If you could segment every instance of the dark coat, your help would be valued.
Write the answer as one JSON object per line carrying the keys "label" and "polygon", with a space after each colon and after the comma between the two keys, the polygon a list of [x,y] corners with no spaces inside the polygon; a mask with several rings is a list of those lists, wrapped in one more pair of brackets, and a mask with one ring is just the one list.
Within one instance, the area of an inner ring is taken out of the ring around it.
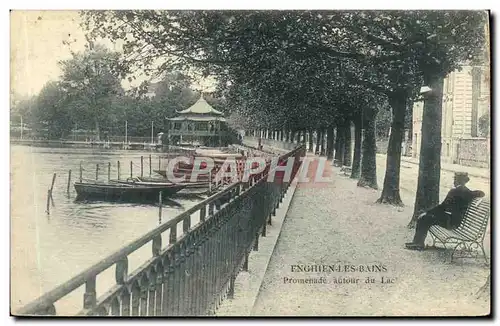
{"label": "dark coat", "polygon": [[442,216],[445,214],[449,215],[451,212],[451,226],[455,227],[459,225],[467,209],[467,208],[474,198],[479,197],[484,197],[485,193],[481,191],[473,191],[469,189],[465,186],[457,186],[449,191],[444,201],[440,204],[426,212],[436,216]]}

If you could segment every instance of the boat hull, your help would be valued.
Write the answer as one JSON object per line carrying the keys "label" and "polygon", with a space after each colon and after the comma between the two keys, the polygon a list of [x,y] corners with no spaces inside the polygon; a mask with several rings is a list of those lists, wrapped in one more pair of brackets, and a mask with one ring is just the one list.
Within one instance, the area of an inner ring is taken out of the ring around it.
{"label": "boat hull", "polygon": [[75,183],[74,186],[77,193],[77,200],[95,200],[112,201],[135,202],[158,202],[160,191],[162,194],[162,198],[166,198],[182,190],[186,186],[182,185],[170,185],[166,186],[162,185],[154,186],[141,186],[125,184],[107,184]]}

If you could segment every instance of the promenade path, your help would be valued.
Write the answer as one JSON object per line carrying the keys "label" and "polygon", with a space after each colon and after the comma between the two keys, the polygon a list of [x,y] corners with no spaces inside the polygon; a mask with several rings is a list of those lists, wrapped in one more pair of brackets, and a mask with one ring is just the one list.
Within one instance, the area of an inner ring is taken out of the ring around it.
{"label": "promenade path", "polygon": [[[484,315],[489,313],[489,299],[477,299],[475,293],[484,283],[490,271],[482,259],[459,259],[450,264],[448,252],[443,250],[411,251],[404,249],[404,243],[411,240],[414,231],[406,228],[413,211],[414,192],[403,189],[401,193],[405,208],[374,204],[381,191],[357,187],[356,181],[345,176],[328,162],[327,181],[318,184],[298,183],[255,300],[246,300],[246,311],[238,310],[238,301],[244,301],[245,293],[239,294],[238,280],[235,291],[235,299],[227,305],[222,315],[283,316],[381,316]],[[292,272],[292,266],[297,264],[314,265],[329,265],[382,266],[387,272]],[[285,279],[307,279],[321,277],[327,280],[327,284],[313,284],[287,283]],[[358,283],[339,284],[334,282],[338,278],[359,279]],[[486,235],[485,246],[489,256],[489,235]],[[365,283],[367,276],[374,278],[375,283]],[[379,180],[383,180],[383,169],[378,169]],[[414,176],[402,175],[402,182]],[[381,283],[382,276],[393,283]],[[257,270],[267,266],[255,266],[252,270]]]}

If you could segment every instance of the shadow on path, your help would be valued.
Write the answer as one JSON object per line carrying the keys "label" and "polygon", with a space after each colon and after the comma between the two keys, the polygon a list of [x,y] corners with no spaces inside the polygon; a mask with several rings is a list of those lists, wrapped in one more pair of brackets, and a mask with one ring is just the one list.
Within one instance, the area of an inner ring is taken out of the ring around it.
{"label": "shadow on path", "polygon": [[[439,249],[427,250],[423,252],[404,250],[404,243],[410,241],[413,234],[406,226],[413,211],[411,206],[400,208],[384,205],[375,204],[379,191],[356,187],[356,181],[342,174],[337,167],[326,173],[328,181],[318,186],[301,182],[298,186],[273,253],[252,312],[254,316],[433,316],[484,315],[489,313],[489,300],[477,300],[474,295],[485,282],[490,271],[480,260],[460,259],[451,263],[448,250]],[[331,270],[325,272],[299,271],[293,265],[309,266],[327,265]],[[319,281],[321,277],[328,283],[301,283]],[[404,203],[410,203],[412,198],[403,198]]]}

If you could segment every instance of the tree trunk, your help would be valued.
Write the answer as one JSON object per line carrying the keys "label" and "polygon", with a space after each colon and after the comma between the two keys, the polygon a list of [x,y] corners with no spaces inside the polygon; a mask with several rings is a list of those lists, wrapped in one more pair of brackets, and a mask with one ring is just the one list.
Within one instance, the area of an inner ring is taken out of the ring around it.
{"label": "tree trunk", "polygon": [[334,128],[333,124],[329,126],[327,130],[327,149],[326,151],[328,161],[333,159],[334,149]]}
{"label": "tree trunk", "polygon": [[361,119],[355,119],[354,122],[355,129],[354,133],[355,139],[354,149],[354,153],[352,165],[351,178],[353,178],[358,179],[360,175],[361,155],[361,146],[362,136],[361,123]]}
{"label": "tree trunk", "polygon": [[298,130],[297,133],[297,144],[300,144],[301,142],[301,134],[302,134],[301,130]]}
{"label": "tree trunk", "polygon": [[362,152],[361,169],[361,173],[360,178],[357,185],[361,187],[367,187],[375,189],[378,189],[377,183],[376,170],[376,152],[375,129],[375,114],[372,114],[370,118],[368,118],[365,125],[365,129],[364,138],[362,142]]}
{"label": "tree trunk", "polygon": [[417,189],[413,215],[408,227],[413,228],[419,215],[423,212],[431,208],[439,203],[440,174],[441,166],[441,134],[443,77],[436,77],[434,78],[424,78],[425,82],[432,90],[426,97],[424,102],[422,124],[421,151],[420,149],[419,171]]}
{"label": "tree trunk", "polygon": [[404,136],[404,128],[406,109],[407,98],[404,92],[389,95],[389,103],[392,109],[392,118],[391,131],[388,145],[386,163],[386,169],[383,188],[381,196],[377,201],[377,203],[385,203],[403,207],[403,203],[400,196],[400,171],[402,144]]}
{"label": "tree trunk", "polygon": [[344,153],[343,165],[345,166],[349,166],[350,168],[352,161],[352,150],[351,125],[350,121],[348,122],[347,122],[344,128],[345,128],[345,132],[344,145],[345,146]]}
{"label": "tree trunk", "polygon": [[320,155],[322,156],[326,155],[325,140],[325,130],[323,130],[321,131],[320,148]]}
{"label": "tree trunk", "polygon": [[313,152],[313,130],[311,130],[313,129],[309,130],[309,150],[307,151],[312,152]]}
{"label": "tree trunk", "polygon": [[318,128],[318,130],[316,130],[316,144],[315,148],[314,153],[318,155],[320,154],[320,141],[321,137],[320,137],[321,132]]}
{"label": "tree trunk", "polygon": [[294,130],[292,130],[290,134],[290,142],[294,143],[293,142],[295,141],[296,131]]}
{"label": "tree trunk", "polygon": [[284,133],[284,137],[286,142],[290,141],[289,140],[289,130],[285,130]]}
{"label": "tree trunk", "polygon": [[280,130],[278,131],[279,135],[279,140],[282,141],[284,140],[283,130]]}
{"label": "tree trunk", "polygon": [[337,135],[335,141],[335,148],[334,165],[338,167],[342,166],[342,163],[344,159],[344,150],[345,148],[344,143],[345,135],[344,126],[340,124],[341,125],[337,125]]}
{"label": "tree trunk", "polygon": [[316,132],[315,148],[314,150],[316,155],[320,155],[320,150],[321,134],[321,130],[317,129]]}

